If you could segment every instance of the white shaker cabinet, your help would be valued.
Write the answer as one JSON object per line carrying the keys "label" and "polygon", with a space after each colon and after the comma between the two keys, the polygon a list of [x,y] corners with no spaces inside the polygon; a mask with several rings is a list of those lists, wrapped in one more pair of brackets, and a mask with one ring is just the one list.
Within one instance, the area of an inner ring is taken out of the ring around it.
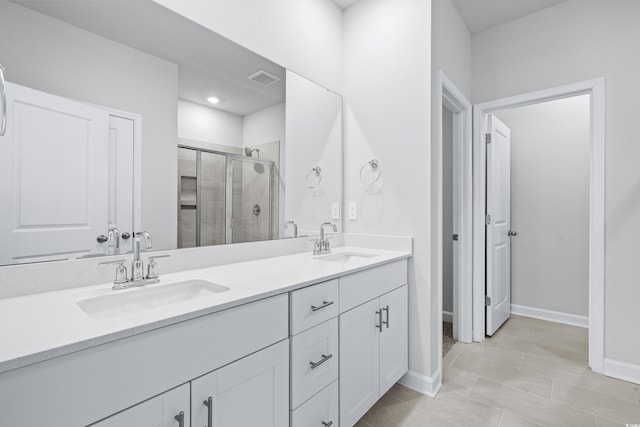
{"label": "white shaker cabinet", "polygon": [[380,395],[386,393],[408,370],[408,290],[406,285],[380,297],[380,308],[382,316],[382,322],[383,328],[380,337]]}
{"label": "white shaker cabinet", "polygon": [[379,301],[376,299],[355,308],[340,316],[340,420],[342,426],[350,426],[356,423],[379,398],[379,353],[380,333],[377,327],[379,317],[376,313],[379,309]]}
{"label": "white shaker cabinet", "polygon": [[340,426],[351,427],[370,409],[381,396],[408,371],[408,295],[406,281],[406,261],[400,261],[353,274],[340,279],[340,293],[341,313],[339,317],[340,339],[339,387],[340,391]]}
{"label": "white shaker cabinet", "polygon": [[193,427],[280,427],[288,425],[289,419],[289,344],[287,339],[272,346],[192,381],[191,386],[191,398]]}
{"label": "white shaker cabinet", "polygon": [[189,413],[190,405],[190,400],[189,385],[185,384],[134,406],[91,425],[90,427],[187,427],[191,426]]}

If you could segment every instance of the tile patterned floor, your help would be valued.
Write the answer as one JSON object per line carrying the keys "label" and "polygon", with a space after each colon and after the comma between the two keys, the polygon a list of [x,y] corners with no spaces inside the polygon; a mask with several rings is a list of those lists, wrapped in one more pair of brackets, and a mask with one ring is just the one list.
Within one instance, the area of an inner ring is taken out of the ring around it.
{"label": "tile patterned floor", "polygon": [[356,425],[356,427],[439,427],[460,426],[533,427],[537,426],[560,427],[584,426],[595,427],[623,426],[633,423],[640,423],[640,386],[593,373],[587,368],[588,338],[586,329],[516,316],[512,318],[491,338],[480,344],[456,343],[443,360],[443,386],[437,397],[432,399],[396,384]]}

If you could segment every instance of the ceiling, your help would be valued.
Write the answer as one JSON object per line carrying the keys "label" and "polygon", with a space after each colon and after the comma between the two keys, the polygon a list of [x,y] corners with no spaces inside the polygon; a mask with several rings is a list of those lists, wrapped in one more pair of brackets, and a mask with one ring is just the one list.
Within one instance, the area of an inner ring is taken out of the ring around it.
{"label": "ceiling", "polygon": [[482,31],[487,29],[528,15],[566,1],[567,0],[453,0],[461,16],[471,33]]}
{"label": "ceiling", "polygon": [[362,0],[333,0],[341,9],[345,9],[357,3]]}
{"label": "ceiling", "polygon": [[[177,14],[149,0],[116,1],[38,0],[14,0],[14,2],[75,26],[176,64],[179,70],[179,98],[242,116],[285,101],[285,72],[284,68]],[[261,69],[280,78],[278,82],[270,86],[262,86],[246,78]],[[207,102],[206,98],[214,96],[221,100],[215,107]]]}

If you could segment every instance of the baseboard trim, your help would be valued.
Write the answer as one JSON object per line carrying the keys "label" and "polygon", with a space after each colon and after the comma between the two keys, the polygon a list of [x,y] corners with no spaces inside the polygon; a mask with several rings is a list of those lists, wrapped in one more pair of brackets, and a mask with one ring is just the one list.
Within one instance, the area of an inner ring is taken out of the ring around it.
{"label": "baseboard trim", "polygon": [[570,314],[526,306],[511,304],[511,313],[517,315],[539,319],[559,323],[586,328],[589,328],[589,317]]}
{"label": "baseboard trim", "polygon": [[604,374],[611,377],[630,382],[637,384],[640,384],[640,365],[623,362],[605,358],[604,361]]}
{"label": "baseboard trim", "polygon": [[398,381],[399,384],[432,398],[436,396],[440,389],[441,385],[441,378],[440,371],[437,371],[434,375],[430,377],[422,375],[410,370]]}
{"label": "baseboard trim", "polygon": [[453,314],[452,312],[444,311],[443,309],[442,316],[443,322],[452,323],[453,323]]}

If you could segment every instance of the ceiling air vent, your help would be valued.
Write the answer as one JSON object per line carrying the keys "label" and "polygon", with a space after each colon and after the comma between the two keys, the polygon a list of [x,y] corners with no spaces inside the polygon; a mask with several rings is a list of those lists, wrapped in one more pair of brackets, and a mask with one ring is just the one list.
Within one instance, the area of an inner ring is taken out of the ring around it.
{"label": "ceiling air vent", "polygon": [[263,70],[259,70],[259,71],[247,77],[251,80],[263,86],[269,86],[274,84],[280,80],[280,78],[268,72]]}

